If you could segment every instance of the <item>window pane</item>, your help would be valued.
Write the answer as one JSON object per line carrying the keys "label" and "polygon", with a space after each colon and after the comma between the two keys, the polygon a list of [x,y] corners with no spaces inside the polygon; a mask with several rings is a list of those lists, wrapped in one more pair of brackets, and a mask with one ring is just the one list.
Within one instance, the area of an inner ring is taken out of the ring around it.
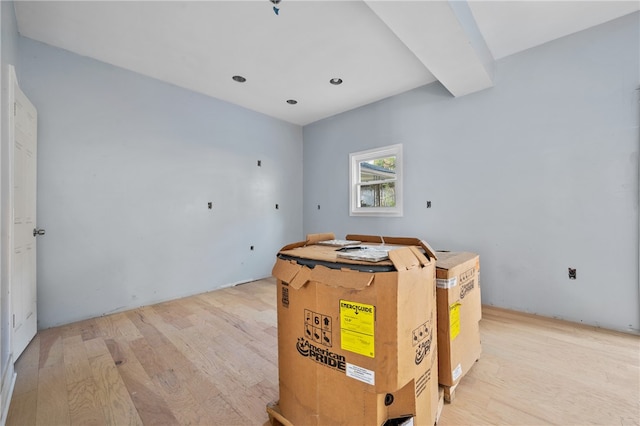
{"label": "window pane", "polygon": [[402,143],[349,154],[349,174],[350,194],[349,199],[351,216],[378,216],[383,217],[402,216],[403,194],[402,176],[403,172],[402,163]]}
{"label": "window pane", "polygon": [[367,182],[379,180],[386,180],[396,178],[396,156],[390,156],[388,157],[359,162],[360,174],[360,182]]}
{"label": "window pane", "polygon": [[395,182],[388,182],[390,183],[362,185],[360,188],[360,194],[359,207],[395,207],[396,203],[395,194]]}

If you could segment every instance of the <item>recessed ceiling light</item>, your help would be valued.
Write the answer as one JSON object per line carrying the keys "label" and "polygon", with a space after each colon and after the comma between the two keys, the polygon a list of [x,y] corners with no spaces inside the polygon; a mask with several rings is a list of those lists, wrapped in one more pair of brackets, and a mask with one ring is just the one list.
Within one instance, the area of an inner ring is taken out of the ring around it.
{"label": "recessed ceiling light", "polygon": [[292,99],[290,99],[286,101],[288,104],[293,105],[297,104],[298,102],[299,101]]}
{"label": "recessed ceiling light", "polygon": [[330,83],[334,85],[339,85],[343,83],[343,80],[340,78],[333,78],[329,80]]}
{"label": "recessed ceiling light", "polygon": [[242,76],[238,75],[236,75],[231,78],[234,80],[234,81],[242,83],[246,81],[246,78]]}

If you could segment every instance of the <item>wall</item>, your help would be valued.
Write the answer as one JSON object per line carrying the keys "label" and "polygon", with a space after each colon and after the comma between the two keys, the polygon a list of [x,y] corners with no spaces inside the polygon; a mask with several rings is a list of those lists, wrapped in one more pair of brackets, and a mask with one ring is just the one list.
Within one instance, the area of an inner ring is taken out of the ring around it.
{"label": "wall", "polygon": [[[19,43],[22,88],[39,111],[38,194],[38,226],[46,229],[46,235],[38,240],[38,303],[39,329],[270,276],[275,254],[282,245],[302,238],[302,128],[281,121],[21,37]],[[213,201],[213,210],[206,208],[209,201]]]}
{"label": "wall", "polygon": [[[481,255],[483,303],[620,330],[640,331],[638,280],[638,175],[640,58],[639,13],[634,14],[509,57],[495,63],[495,87],[455,100],[438,82],[304,127],[304,233],[334,231],[339,238],[348,233],[418,236],[426,239],[437,249],[474,251]],[[403,218],[364,218],[348,217],[348,153],[396,143],[404,143],[405,214]],[[577,268],[577,280],[568,280],[568,267]],[[432,200],[432,209],[426,209],[426,200]]]}

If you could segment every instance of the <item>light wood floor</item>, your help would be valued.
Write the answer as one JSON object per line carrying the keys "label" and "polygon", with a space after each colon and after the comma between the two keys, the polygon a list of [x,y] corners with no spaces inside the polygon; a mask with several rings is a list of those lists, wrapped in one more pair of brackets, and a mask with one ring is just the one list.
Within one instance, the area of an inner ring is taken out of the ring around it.
{"label": "light wood floor", "polygon": [[[42,331],[36,337],[16,364],[18,376],[6,425],[171,425],[190,424],[213,425],[267,425],[266,404],[277,399],[277,340],[274,281],[269,279]],[[612,332],[485,307],[481,324],[483,355],[457,388],[454,403],[445,405],[440,425],[532,425],[547,424],[570,425],[598,424],[609,425],[638,425],[640,416],[640,337]]]}

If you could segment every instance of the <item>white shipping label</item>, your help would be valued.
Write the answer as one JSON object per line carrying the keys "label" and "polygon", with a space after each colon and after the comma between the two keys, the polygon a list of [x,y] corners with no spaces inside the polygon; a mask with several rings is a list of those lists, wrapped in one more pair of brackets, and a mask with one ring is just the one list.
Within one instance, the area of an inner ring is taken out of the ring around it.
{"label": "white shipping label", "polygon": [[453,287],[457,285],[457,277],[451,277],[453,278],[445,279],[436,279],[436,287],[439,288],[444,289],[448,289]]}
{"label": "white shipping label", "polygon": [[354,364],[346,363],[346,374],[347,376],[371,385],[375,385],[375,372],[355,365]]}
{"label": "white shipping label", "polygon": [[452,372],[452,377],[453,381],[459,380],[458,379],[462,375],[462,371],[461,364],[458,364],[454,370]]}

